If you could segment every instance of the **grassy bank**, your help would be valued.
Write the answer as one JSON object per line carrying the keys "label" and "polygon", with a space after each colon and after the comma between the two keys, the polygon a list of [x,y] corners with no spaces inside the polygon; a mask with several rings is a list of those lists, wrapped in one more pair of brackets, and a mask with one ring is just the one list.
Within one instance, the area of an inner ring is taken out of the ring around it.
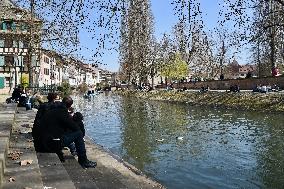
{"label": "grassy bank", "polygon": [[216,92],[211,91],[204,93],[189,91],[182,92],[172,91],[154,91],[148,92],[134,91],[130,91],[117,91],[114,93],[121,95],[153,100],[180,102],[186,103],[190,105],[201,106],[219,107],[231,109],[238,109],[258,111],[263,111],[284,112],[284,93],[267,93],[265,94],[261,93],[243,92],[239,93],[225,92]]}

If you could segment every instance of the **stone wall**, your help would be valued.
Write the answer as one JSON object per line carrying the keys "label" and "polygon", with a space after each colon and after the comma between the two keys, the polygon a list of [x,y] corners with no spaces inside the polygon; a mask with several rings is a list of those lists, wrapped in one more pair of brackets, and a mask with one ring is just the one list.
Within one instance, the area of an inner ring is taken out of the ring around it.
{"label": "stone wall", "polygon": [[[185,87],[188,89],[201,89],[202,86],[207,87],[205,86],[209,86],[210,89],[221,90],[229,90],[230,86],[233,85],[239,85],[240,89],[243,90],[252,90],[253,86],[258,85],[272,85],[276,84],[277,85],[282,89],[284,89],[284,77],[267,77],[265,78],[257,78],[243,79],[227,80],[219,81],[221,80],[214,81],[210,81],[190,82],[177,84],[173,84],[174,89],[175,88],[180,88]],[[164,86],[159,86],[162,87],[166,87]]]}
{"label": "stone wall", "polygon": [[223,92],[215,91],[203,92],[193,91],[161,90],[155,90],[148,92],[139,91],[135,90],[122,90],[114,92],[117,94],[129,97],[134,97],[143,99],[148,100],[154,100],[174,102],[178,102],[189,105],[195,106],[214,107],[218,107],[228,109],[244,110],[264,112],[284,112],[284,98],[283,93],[276,92],[264,93],[255,93],[246,91],[238,93],[232,92]]}

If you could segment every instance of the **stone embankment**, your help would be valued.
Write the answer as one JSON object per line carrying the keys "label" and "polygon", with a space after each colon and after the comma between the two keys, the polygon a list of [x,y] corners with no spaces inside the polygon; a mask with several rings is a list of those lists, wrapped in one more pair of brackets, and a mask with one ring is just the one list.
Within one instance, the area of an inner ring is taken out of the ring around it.
{"label": "stone embankment", "polygon": [[27,111],[23,108],[17,108],[15,104],[0,104],[0,188],[7,189],[41,189],[45,188],[52,189],[78,189],[82,188],[87,189],[127,189],[160,189],[165,187],[160,184],[147,177],[134,167],[97,145],[89,138],[86,139],[86,147],[88,156],[90,160],[97,161],[98,166],[94,169],[84,169],[80,167],[76,159],[65,148],[64,153],[66,161],[62,164],[55,153],[36,153],[32,141],[31,131],[36,111],[32,110]]}
{"label": "stone embankment", "polygon": [[196,106],[201,106],[220,107],[229,109],[248,110],[267,112],[267,111],[278,112],[284,112],[284,93],[282,92],[256,93],[245,91],[237,93],[232,92],[220,91],[210,91],[206,92],[192,91],[183,91],[181,92],[173,90],[172,91],[160,90],[156,90],[148,92],[139,91],[123,90],[125,91],[116,91],[115,94],[131,97],[135,97],[150,100],[156,100],[176,102],[187,103],[185,104]]}

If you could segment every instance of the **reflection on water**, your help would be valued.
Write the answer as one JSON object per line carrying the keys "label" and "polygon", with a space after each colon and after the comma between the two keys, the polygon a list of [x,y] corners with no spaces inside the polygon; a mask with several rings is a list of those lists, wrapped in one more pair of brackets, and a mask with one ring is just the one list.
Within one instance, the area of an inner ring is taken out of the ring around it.
{"label": "reflection on water", "polygon": [[238,111],[191,107],[185,104],[181,104],[141,100],[101,94],[89,101],[81,99],[76,103],[76,108],[84,113],[87,134],[97,142],[120,156],[140,169],[146,174],[154,178],[167,187],[172,189],[187,188],[194,188],[198,189],[207,188],[265,188],[269,189],[284,188],[284,119],[282,115],[268,114],[262,114],[254,112],[242,112]]}

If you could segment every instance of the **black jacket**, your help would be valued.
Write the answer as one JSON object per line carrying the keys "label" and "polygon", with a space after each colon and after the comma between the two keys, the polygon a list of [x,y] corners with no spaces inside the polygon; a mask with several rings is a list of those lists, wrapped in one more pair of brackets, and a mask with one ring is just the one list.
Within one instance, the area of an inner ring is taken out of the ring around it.
{"label": "black jacket", "polygon": [[83,121],[75,121],[79,127],[83,135],[84,138],[85,135],[85,130]]}
{"label": "black jacket", "polygon": [[32,135],[34,139],[35,140],[39,138],[40,130],[39,125],[40,127],[40,122],[45,113],[52,109],[58,108],[61,107],[63,108],[65,106],[60,102],[47,102],[40,104],[40,105],[37,112],[34,122],[32,130]]}
{"label": "black jacket", "polygon": [[68,132],[72,132],[80,130],[80,129],[76,122],[74,122],[72,118],[68,112],[67,108],[61,106],[47,111],[40,120],[39,131],[40,129],[40,139],[43,143],[51,139],[59,138],[61,139],[64,134]]}

